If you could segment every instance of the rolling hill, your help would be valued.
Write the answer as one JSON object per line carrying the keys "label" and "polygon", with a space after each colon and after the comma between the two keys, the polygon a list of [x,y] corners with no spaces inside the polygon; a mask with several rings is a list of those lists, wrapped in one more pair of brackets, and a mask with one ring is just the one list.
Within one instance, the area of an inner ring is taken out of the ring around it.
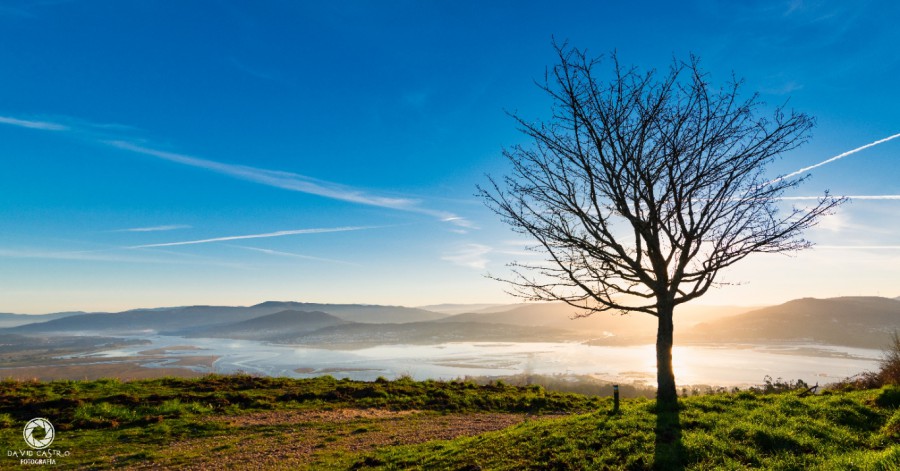
{"label": "rolling hill", "polygon": [[0,328],[6,328],[41,322],[46,322],[52,320],[70,316],[84,314],[83,312],[60,312],[62,313],[44,314],[22,314],[0,313]]}
{"label": "rolling hill", "polygon": [[421,306],[417,306],[417,308],[433,312],[451,315],[473,312],[478,312],[484,310],[495,309],[499,308],[501,310],[512,308],[515,305],[501,304],[487,304],[483,303],[479,304],[467,304],[446,303],[442,304],[429,305]]}
{"label": "rolling hill", "polygon": [[459,341],[494,341],[517,342],[566,340],[572,339],[572,334],[565,330],[516,325],[468,322],[437,322],[383,323],[377,324],[353,322],[322,312],[307,312],[290,310],[235,323],[168,333],[190,337],[206,337],[256,340],[286,344],[326,346],[340,346],[344,348],[360,348],[378,345],[399,344],[429,344]]}
{"label": "rolling hill", "polygon": [[395,323],[422,322],[440,319],[448,316],[443,314],[422,309],[399,306],[391,306],[360,304],[327,304],[292,302],[275,302],[269,301],[253,307],[276,307],[280,310],[319,311],[328,313],[344,320],[362,323]]}
{"label": "rolling hill", "polygon": [[[629,343],[652,342],[656,332],[656,318],[642,313],[632,313],[625,315],[613,312],[597,313],[587,317],[573,318],[577,310],[562,303],[513,304],[506,310],[498,311],[497,308],[451,316],[436,322],[470,322],[539,327],[571,331],[584,337],[600,337],[602,344],[612,341]],[[727,317],[744,312],[750,308],[730,306],[681,306],[676,313],[676,323],[681,327],[690,327],[700,322]]]}
{"label": "rolling hill", "polygon": [[[452,341],[522,341],[586,340],[593,344],[627,344],[652,343],[656,332],[656,318],[636,312],[625,316],[614,313],[600,313],[587,317],[573,319],[574,309],[561,303],[540,303],[491,306],[479,311],[453,315],[409,307],[350,304],[328,304],[270,301],[252,306],[195,306],[132,310],[118,313],[63,313],[44,316],[0,315],[0,320],[27,321],[33,318],[50,320],[0,329],[0,333],[38,336],[93,335],[109,336],[159,333],[197,337],[233,338],[288,343],[359,345],[418,343],[438,343]],[[679,306],[675,315],[677,343],[768,343],[803,342],[873,348],[881,348],[893,330],[900,329],[900,300],[876,297],[846,297],[826,299],[805,298],[759,309],[724,306]],[[445,305],[448,311],[465,309],[465,305]]]}
{"label": "rolling hill", "polygon": [[43,322],[21,325],[8,329],[8,332],[21,334],[76,333],[131,334],[153,332],[170,332],[224,325],[253,319],[287,310],[326,312],[343,320],[364,323],[422,322],[444,318],[446,315],[414,308],[395,306],[344,304],[324,304],[270,301],[247,307],[213,306],[195,306],[133,310],[116,313],[88,313],[72,315]]}
{"label": "rolling hill", "polygon": [[26,334],[40,334],[55,333],[72,334],[86,332],[107,334],[112,333],[135,334],[231,323],[273,313],[281,310],[276,308],[268,309],[216,306],[191,306],[157,309],[142,309],[113,313],[86,313],[40,323],[29,324],[10,329],[11,332]]}
{"label": "rolling hill", "polygon": [[900,330],[900,300],[876,297],[841,297],[825,299],[806,298],[790,301],[780,305],[763,308],[724,319],[698,325],[678,337],[680,341],[705,342],[748,342],[755,343],[778,342],[808,342],[878,349],[884,347],[894,330]]}
{"label": "rolling hill", "polygon": [[291,338],[316,331],[323,328],[346,324],[349,322],[320,311],[309,312],[290,310],[286,310],[275,313],[254,318],[249,320],[228,324],[190,329],[185,331],[170,333],[177,335],[183,335],[189,337],[203,337],[226,338],[254,340],[275,340],[283,338]]}
{"label": "rolling hill", "polygon": [[342,349],[363,348],[378,345],[406,345],[415,344],[424,345],[451,342],[549,342],[573,339],[572,333],[564,330],[534,327],[468,322],[451,322],[447,323],[429,322],[415,322],[396,324],[373,324],[349,323],[325,328],[309,333],[290,336],[280,336],[271,340],[278,343],[311,345]]}

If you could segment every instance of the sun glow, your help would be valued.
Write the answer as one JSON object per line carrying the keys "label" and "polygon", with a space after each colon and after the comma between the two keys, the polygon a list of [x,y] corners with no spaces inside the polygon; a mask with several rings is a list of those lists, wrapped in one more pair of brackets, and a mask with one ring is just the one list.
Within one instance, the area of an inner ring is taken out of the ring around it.
{"label": "sun glow", "polygon": [[695,372],[695,367],[703,365],[705,361],[704,355],[700,355],[699,351],[677,346],[674,346],[672,353],[673,370],[677,384],[692,384],[691,379],[696,377]]}

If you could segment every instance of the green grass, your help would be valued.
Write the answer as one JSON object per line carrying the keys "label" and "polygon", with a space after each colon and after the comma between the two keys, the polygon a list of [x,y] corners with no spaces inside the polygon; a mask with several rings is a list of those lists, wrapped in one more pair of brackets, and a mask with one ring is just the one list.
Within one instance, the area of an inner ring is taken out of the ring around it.
{"label": "green grass", "polygon": [[417,382],[407,378],[390,381],[380,379],[373,382],[338,380],[329,376],[307,379],[257,377],[246,375],[211,375],[194,379],[166,378],[125,382],[115,380],[39,382],[6,380],[0,381],[0,424],[4,423],[4,417],[26,420],[42,414],[53,417],[62,427],[121,426],[144,423],[160,416],[164,418],[255,410],[356,407],[371,408],[439,410],[445,412],[483,411],[524,412],[568,412],[591,409],[600,402],[600,398],[546,391],[540,386],[515,387],[498,382],[484,386],[466,381],[431,381]]}
{"label": "green grass", "polygon": [[[57,468],[107,468],[154,463],[174,468],[212,457],[214,465],[246,453],[267,454],[309,446],[303,462],[286,453],[265,466],[288,469],[613,469],[636,470],[665,469],[888,470],[900,468],[900,386],[799,397],[796,393],[768,394],[744,392],[682,398],[679,412],[657,412],[653,399],[623,399],[619,413],[612,413],[612,399],[546,391],[539,386],[479,385],[472,383],[405,380],[361,382],[330,378],[297,379],[215,375],[197,379],[167,378],[127,382],[113,380],[40,382],[32,381],[0,381],[0,443],[10,449],[25,448],[20,435],[25,422],[35,417],[46,417],[56,426],[57,437],[51,448],[70,452],[70,456],[57,460]],[[400,430],[415,430],[422,421],[435,421],[456,413],[505,413],[528,419],[512,427],[468,437],[409,445],[381,444],[374,450],[347,445]],[[372,408],[425,413],[392,416],[389,422],[374,418],[270,424],[232,425],[223,418],[254,414]],[[18,464],[0,449],[0,469]]]}
{"label": "green grass", "polygon": [[[330,410],[346,408],[370,408],[451,412],[488,411],[530,413],[572,413],[595,409],[602,402],[599,398],[544,391],[541,387],[515,387],[498,383],[480,386],[472,382],[413,381],[407,378],[369,382],[338,380],[328,376],[311,379],[270,378],[245,375],[212,375],[196,379],[165,378],[127,382],[106,379],[93,381],[0,381],[0,444],[12,444],[11,449],[25,447],[21,438],[22,428],[27,421],[36,417],[48,417],[58,432],[52,448],[71,451],[71,456],[59,463],[73,467],[107,467],[164,457],[166,445],[176,441],[210,437],[232,437],[237,433],[256,434],[259,430],[236,430],[203,418],[265,411]],[[0,467],[17,461],[6,455],[0,457]],[[175,457],[188,463],[191,455]],[[340,426],[329,433],[344,433]],[[268,435],[278,435],[278,430],[268,430]]]}
{"label": "green grass", "polygon": [[561,469],[652,469],[675,470],[681,469],[864,470],[900,470],[900,448],[898,440],[900,418],[895,397],[900,389],[889,387],[879,390],[832,394],[800,398],[791,394],[759,395],[748,392],[685,398],[678,413],[656,413],[654,401],[642,400],[625,401],[619,415],[604,411],[567,417],[562,419],[537,421],[475,437],[411,446],[383,449],[361,458],[356,462],[380,469]]}

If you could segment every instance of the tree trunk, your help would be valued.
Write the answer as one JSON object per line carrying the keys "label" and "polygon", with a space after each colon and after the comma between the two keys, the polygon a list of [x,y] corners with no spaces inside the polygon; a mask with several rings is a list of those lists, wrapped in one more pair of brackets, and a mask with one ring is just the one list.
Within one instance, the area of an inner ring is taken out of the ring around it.
{"label": "tree trunk", "polygon": [[657,380],[658,384],[657,401],[658,406],[663,409],[673,409],[677,407],[677,393],[672,362],[673,332],[673,314],[674,306],[666,302],[661,302],[657,304],[658,326],[656,349],[657,357]]}

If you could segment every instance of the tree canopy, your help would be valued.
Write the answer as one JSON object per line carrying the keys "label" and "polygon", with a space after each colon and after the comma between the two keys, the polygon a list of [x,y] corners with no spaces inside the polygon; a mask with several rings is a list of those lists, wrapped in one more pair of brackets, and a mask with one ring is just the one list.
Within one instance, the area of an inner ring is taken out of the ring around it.
{"label": "tree canopy", "polygon": [[[513,262],[513,276],[505,279],[519,296],[532,300],[562,301],[579,308],[587,315],[602,311],[643,312],[661,319],[657,337],[658,369],[671,377],[672,314],[675,306],[700,297],[713,286],[722,271],[754,253],[789,253],[812,245],[801,234],[844,200],[824,194],[814,205],[779,211],[780,197],[808,176],[778,177],[767,174],[767,165],[807,141],[815,121],[807,115],[777,107],[770,117],[760,117],[763,106],[756,93],[741,99],[742,82],[733,78],[723,87],[712,87],[697,58],[673,62],[666,74],[622,66],[614,53],[605,61],[564,45],[557,47],[559,63],[549,70],[540,88],[553,99],[551,119],[537,123],[512,115],[532,142],[504,150],[512,173],[479,189],[479,195],[512,229],[536,241],[535,249],[547,257],[542,263]],[[674,402],[674,378],[669,385],[660,383],[660,395]],[[607,79],[602,67],[610,65]]]}

